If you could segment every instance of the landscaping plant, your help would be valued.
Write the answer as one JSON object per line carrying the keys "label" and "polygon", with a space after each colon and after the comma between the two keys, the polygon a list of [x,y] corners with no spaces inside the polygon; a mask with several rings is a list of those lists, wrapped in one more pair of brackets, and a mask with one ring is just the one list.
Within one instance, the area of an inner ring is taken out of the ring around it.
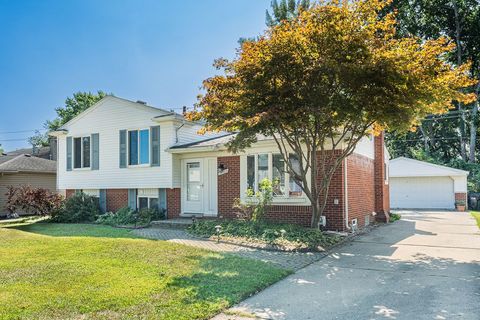
{"label": "landscaping plant", "polygon": [[220,236],[230,238],[234,241],[236,237],[238,240],[246,239],[254,243],[261,243],[290,248],[292,250],[300,250],[305,249],[316,250],[322,248],[328,247],[338,242],[341,238],[336,236],[328,235],[318,229],[306,228],[297,225],[289,224],[276,224],[263,221],[259,222],[250,221],[228,220],[200,220],[188,228],[188,232],[201,237],[213,237],[217,235],[216,228],[217,224],[221,226],[220,232]]}
{"label": "landscaping plant", "polygon": [[28,185],[18,187],[8,186],[6,195],[7,197],[6,209],[10,214],[14,214],[20,211],[22,211],[28,214],[39,215],[45,216],[57,210],[61,207],[63,199],[61,195],[44,188],[35,188]]}
{"label": "landscaping plant", "polygon": [[51,222],[66,223],[90,222],[94,222],[101,212],[99,205],[99,201],[97,197],[92,196],[79,192],[71,196],[65,200],[63,206],[57,210],[51,212]]}
{"label": "landscaping plant", "polygon": [[237,211],[237,218],[244,220],[256,222],[260,221],[263,219],[272,203],[273,199],[273,183],[267,178],[265,178],[260,181],[259,186],[259,191],[255,192],[251,188],[247,189],[246,193],[246,197],[245,202],[238,198],[234,200],[233,209]]}
{"label": "landscaping plant", "polygon": [[108,212],[99,216],[98,217],[95,222],[98,224],[101,224],[115,226],[144,226],[148,225],[151,221],[156,220],[161,220],[165,218],[165,210],[161,210],[156,208],[146,208],[139,210],[134,210],[127,206],[118,210],[116,213]]}
{"label": "landscaping plant", "polygon": [[389,222],[392,222],[390,223],[397,221],[401,219],[401,215],[397,213],[390,213],[389,218]]}

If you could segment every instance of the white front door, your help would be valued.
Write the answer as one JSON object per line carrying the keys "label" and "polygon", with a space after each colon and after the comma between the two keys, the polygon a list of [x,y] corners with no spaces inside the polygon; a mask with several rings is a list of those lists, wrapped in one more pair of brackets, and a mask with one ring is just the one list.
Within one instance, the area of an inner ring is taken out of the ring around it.
{"label": "white front door", "polygon": [[185,204],[184,213],[188,214],[203,213],[203,190],[204,186],[202,169],[203,161],[201,160],[194,160],[190,161],[185,161],[185,167],[184,165],[185,175]]}
{"label": "white front door", "polygon": [[182,213],[185,215],[200,214],[208,216],[217,216],[217,158],[204,158],[202,159],[193,159],[183,160],[182,165],[182,200]]}

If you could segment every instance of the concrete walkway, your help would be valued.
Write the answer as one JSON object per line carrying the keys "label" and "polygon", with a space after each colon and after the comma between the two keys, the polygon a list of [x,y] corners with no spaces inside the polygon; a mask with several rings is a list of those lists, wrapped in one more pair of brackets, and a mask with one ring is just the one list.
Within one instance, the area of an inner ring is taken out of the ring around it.
{"label": "concrete walkway", "polygon": [[[401,212],[402,220],[390,225],[380,227],[344,246],[340,247],[323,259],[314,263],[252,297],[215,319],[244,319],[247,313],[262,319],[439,319],[480,319],[480,233],[473,219],[468,213],[446,212]],[[242,316],[231,316],[237,314]]]}
{"label": "concrete walkway", "polygon": [[326,256],[326,253],[322,253],[318,252],[312,253],[284,252],[262,250],[224,243],[218,243],[215,241],[190,236],[188,233],[183,230],[163,228],[153,227],[155,228],[137,229],[133,232],[144,238],[163,240],[214,251],[231,253],[240,256],[272,263],[280,267],[291,270],[298,270],[305,267],[310,264],[317,261]]}

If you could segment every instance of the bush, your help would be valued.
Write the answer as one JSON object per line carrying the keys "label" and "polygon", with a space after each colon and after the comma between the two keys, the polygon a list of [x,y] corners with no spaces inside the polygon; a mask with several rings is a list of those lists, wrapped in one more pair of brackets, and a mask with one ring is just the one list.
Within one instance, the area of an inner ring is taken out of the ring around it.
{"label": "bush", "polygon": [[315,229],[305,228],[297,225],[289,224],[277,224],[265,222],[244,221],[234,220],[207,220],[203,221],[198,221],[187,230],[194,235],[205,237],[211,237],[217,235],[216,230],[217,225],[221,226],[220,235],[228,237],[240,237],[275,245],[276,244],[288,242],[293,243],[297,246],[311,249],[315,249],[320,246],[324,247],[332,245],[339,241],[339,237],[328,235],[319,230]]}
{"label": "bush", "polygon": [[61,206],[63,200],[62,196],[47,189],[41,188],[34,188],[30,186],[25,186],[17,187],[9,186],[6,194],[7,198],[6,208],[10,216],[15,216],[16,212],[20,210],[25,212],[25,213],[44,216],[58,210]]}
{"label": "bush", "polygon": [[401,215],[396,213],[391,213],[390,215],[389,222],[393,222],[397,221],[401,219]]}
{"label": "bush", "polygon": [[115,213],[109,212],[99,216],[95,222],[99,224],[111,225],[112,226],[147,225],[153,220],[160,220],[165,218],[165,211],[154,208],[148,209],[147,208],[137,211],[132,209],[127,206],[120,209]]}
{"label": "bush", "polygon": [[235,199],[233,207],[237,212],[237,218],[244,220],[257,222],[263,220],[264,216],[266,215],[267,211],[273,200],[273,184],[269,179],[265,178],[259,183],[259,191],[255,193],[252,189],[247,189],[246,193],[247,199],[244,204],[240,199]]}
{"label": "bush", "polygon": [[75,193],[74,195],[66,199],[63,206],[59,209],[53,212],[52,213],[51,221],[61,223],[69,223],[90,222],[94,222],[101,212],[99,205],[99,202],[97,197],[90,196],[83,193]]}

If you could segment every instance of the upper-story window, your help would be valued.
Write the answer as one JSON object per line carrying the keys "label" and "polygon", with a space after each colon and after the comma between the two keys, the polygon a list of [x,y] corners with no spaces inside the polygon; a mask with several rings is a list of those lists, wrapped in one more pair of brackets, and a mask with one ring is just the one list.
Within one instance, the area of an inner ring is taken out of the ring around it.
{"label": "upper-story window", "polygon": [[128,130],[128,165],[141,165],[150,163],[150,133],[149,129],[143,129],[139,130]]}
{"label": "upper-story window", "polygon": [[[246,156],[247,163],[246,168],[247,188],[258,192],[260,182],[265,178],[267,178],[271,180],[273,184],[273,192],[275,197],[298,197],[304,195],[298,181],[295,181],[294,177],[289,174],[287,165],[284,160],[281,154],[275,153],[264,153],[260,154],[255,154]],[[298,157],[294,154],[289,154],[289,160],[294,170],[299,171],[299,165]]]}
{"label": "upper-story window", "polygon": [[73,138],[73,166],[75,169],[84,168],[90,168],[90,136],[85,137],[77,137]]}

